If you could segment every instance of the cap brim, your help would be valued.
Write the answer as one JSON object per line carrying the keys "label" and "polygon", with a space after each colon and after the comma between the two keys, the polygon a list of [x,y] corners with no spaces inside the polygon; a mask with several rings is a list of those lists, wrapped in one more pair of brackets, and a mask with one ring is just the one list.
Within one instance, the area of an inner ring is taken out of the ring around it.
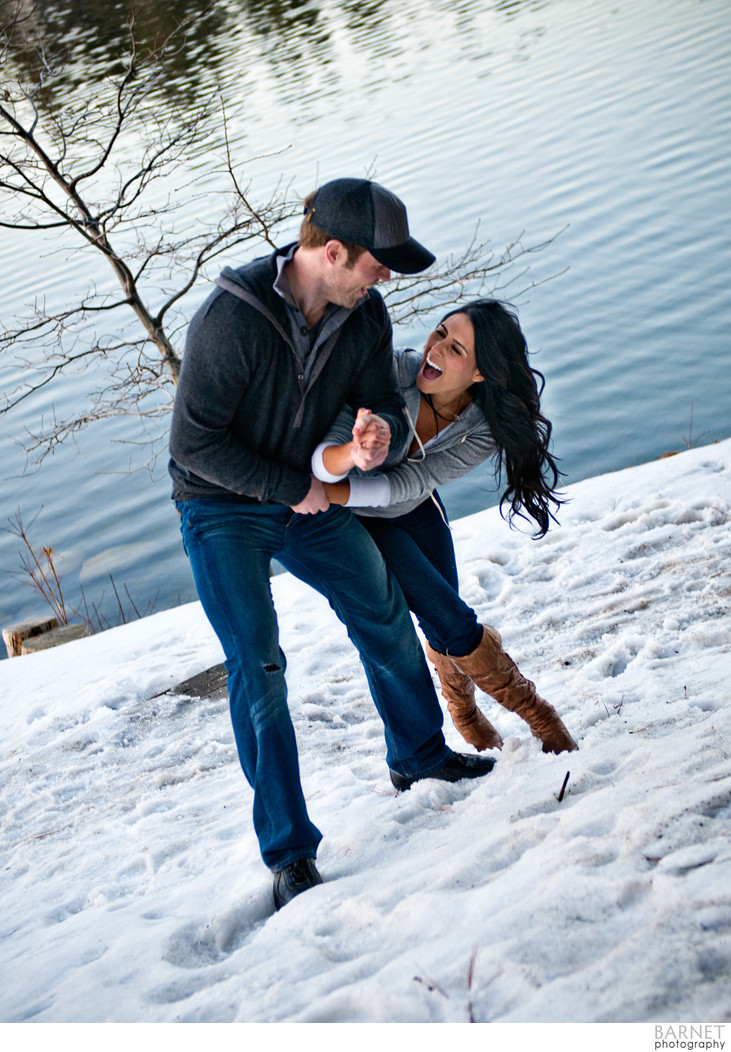
{"label": "cap brim", "polygon": [[407,242],[400,245],[382,249],[369,249],[370,253],[380,263],[396,273],[409,274],[414,274],[426,269],[435,262],[435,256],[414,239],[410,238]]}

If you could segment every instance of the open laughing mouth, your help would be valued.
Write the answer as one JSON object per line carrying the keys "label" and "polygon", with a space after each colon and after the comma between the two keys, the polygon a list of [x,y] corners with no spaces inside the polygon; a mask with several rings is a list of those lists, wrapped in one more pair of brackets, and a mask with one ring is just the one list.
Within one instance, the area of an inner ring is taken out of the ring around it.
{"label": "open laughing mouth", "polygon": [[422,367],[422,375],[427,380],[437,380],[442,374],[443,370],[438,367],[434,362],[432,362],[428,354]]}

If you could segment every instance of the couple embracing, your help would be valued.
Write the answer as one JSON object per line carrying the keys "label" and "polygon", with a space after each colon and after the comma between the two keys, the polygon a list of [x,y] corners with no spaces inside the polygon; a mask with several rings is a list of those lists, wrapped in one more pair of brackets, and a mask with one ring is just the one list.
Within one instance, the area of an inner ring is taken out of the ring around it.
{"label": "couple embracing", "polygon": [[[272,559],[326,596],[359,651],[373,699],[383,722],[390,779],[399,791],[426,777],[449,781],[485,776],[496,762],[481,752],[501,748],[501,737],[475,702],[475,685],[524,719],[546,751],[558,752],[578,747],[555,711],[520,673],[491,626],[483,626],[459,596],[454,549],[436,486],[461,476],[491,456],[497,458],[508,483],[502,500],[535,520],[540,536],[547,531],[559,476],[548,447],[551,427],[539,410],[541,375],[528,365],[525,341],[515,316],[496,300],[478,300],[444,316],[429,337],[423,352],[393,352],[391,323],[376,285],[395,273],[416,274],[434,263],[434,256],[410,236],[404,204],[395,195],[368,179],[335,179],[308,196],[298,242],[236,269],[225,269],[190,325],[172,422],[170,470],[183,539],[201,603],[225,651],[233,729],[242,769],[254,792],[253,819],[262,857],[273,873],[275,908],[322,881],[314,863],[321,834],[309,818],[301,786],[295,735],[287,703],[286,668],[268,576]],[[409,611],[419,619],[454,724],[475,751],[454,753],[443,740],[442,711]]]}

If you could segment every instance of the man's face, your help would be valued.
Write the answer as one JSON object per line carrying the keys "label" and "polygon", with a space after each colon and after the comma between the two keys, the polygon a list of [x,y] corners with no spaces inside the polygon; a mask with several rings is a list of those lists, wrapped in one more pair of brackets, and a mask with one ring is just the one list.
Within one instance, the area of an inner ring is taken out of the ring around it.
{"label": "man's face", "polygon": [[346,307],[352,307],[367,295],[368,289],[381,281],[388,281],[391,276],[390,270],[378,262],[367,250],[363,252],[352,266],[348,266],[346,249],[340,244],[337,257],[331,266],[328,294],[330,302]]}

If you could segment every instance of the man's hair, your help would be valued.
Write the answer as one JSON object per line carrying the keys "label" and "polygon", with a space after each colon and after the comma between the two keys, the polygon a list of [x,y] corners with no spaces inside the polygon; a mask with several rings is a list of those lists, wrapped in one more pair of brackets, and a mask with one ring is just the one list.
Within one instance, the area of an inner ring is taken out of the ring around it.
{"label": "man's hair", "polygon": [[308,248],[316,248],[324,246],[329,240],[337,240],[344,246],[347,252],[347,266],[352,267],[361,255],[366,251],[364,247],[334,236],[316,226],[311,220],[311,207],[316,191],[314,191],[304,200],[305,217],[301,225],[298,243],[299,247]]}

